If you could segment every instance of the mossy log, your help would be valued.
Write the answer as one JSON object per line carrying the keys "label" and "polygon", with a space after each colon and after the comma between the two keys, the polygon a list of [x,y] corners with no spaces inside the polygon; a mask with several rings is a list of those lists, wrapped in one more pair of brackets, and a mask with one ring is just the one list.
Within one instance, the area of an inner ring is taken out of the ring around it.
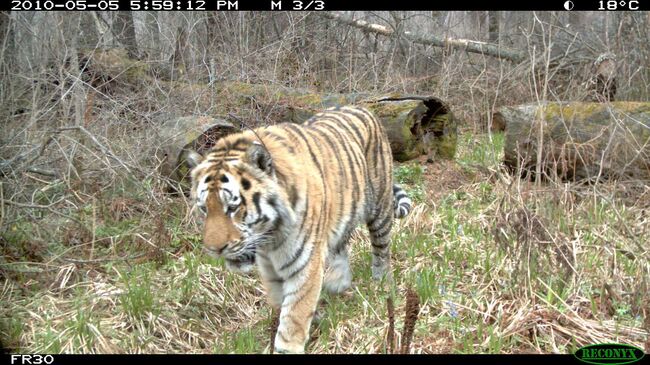
{"label": "mossy log", "polygon": [[186,162],[186,153],[190,151],[205,152],[215,144],[217,140],[239,130],[233,124],[225,120],[199,116],[187,116],[166,121],[158,128],[157,137],[159,145],[155,153],[158,164],[158,172],[167,179],[169,191],[176,191],[180,187],[183,191],[188,188],[190,166]]}
{"label": "mossy log", "polygon": [[[414,96],[398,94],[380,95],[353,93],[321,93],[305,89],[291,88],[274,84],[255,84],[232,81],[221,81],[208,84],[171,81],[155,67],[141,61],[129,59],[125,51],[117,49],[82,52],[83,70],[91,79],[99,81],[104,87],[133,85],[134,89],[144,83],[156,83],[161,90],[168,89],[180,97],[186,95],[194,101],[195,105],[203,106],[222,122],[231,123],[231,127],[254,127],[285,122],[301,123],[316,113],[330,107],[354,104],[366,107],[375,113],[386,128],[395,160],[406,161],[426,154],[431,161],[436,158],[453,159],[456,151],[457,127],[451,108],[444,101],[432,96]],[[174,119],[160,126],[161,138],[171,138],[174,142],[167,147],[168,156],[179,156],[191,136],[206,138],[221,138],[223,134],[207,136],[205,132],[210,123],[205,120],[189,118],[181,120]],[[169,171],[178,171],[173,164],[165,168]],[[177,174],[165,173],[168,178]],[[177,140],[169,136],[183,136]]]}
{"label": "mossy log", "polygon": [[[524,174],[535,174],[539,147],[542,155],[540,170],[549,176],[567,180],[626,178],[650,180],[650,102],[623,102],[601,103],[563,102],[562,103],[532,104],[501,108],[494,117],[505,121],[505,134],[504,163],[513,171],[520,171]],[[538,142],[541,128],[543,137],[541,147]]]}
{"label": "mossy log", "polygon": [[[363,105],[372,110],[386,128],[394,159],[398,161],[406,161],[426,154],[430,160],[437,158],[451,159],[455,156],[457,135],[455,122],[448,106],[438,99],[431,97],[412,97],[368,98],[356,100],[356,96],[342,94],[322,96],[315,94],[302,94],[284,104],[276,103],[272,112],[265,118],[269,124],[284,122],[302,123],[317,112],[331,106],[351,104]],[[193,116],[171,119],[161,125],[158,129],[160,147],[157,152],[161,174],[170,180],[171,187],[178,183],[187,184],[188,167],[185,161],[185,152],[190,149],[205,153],[219,138],[240,130],[239,127],[260,125],[253,120],[246,121],[230,113],[227,120]],[[320,103],[306,104],[304,100],[320,100]]]}
{"label": "mossy log", "polygon": [[316,113],[330,107],[352,104],[363,106],[372,111],[382,123],[387,132],[394,159],[398,161],[407,161],[426,154],[430,160],[436,158],[453,159],[456,151],[457,133],[457,127],[452,113],[448,105],[438,98],[427,96],[409,96],[393,95],[380,97],[357,94],[328,94],[306,93],[298,96],[289,96],[280,103],[276,102],[271,106],[274,110],[270,118],[274,123],[287,122],[301,123]]}

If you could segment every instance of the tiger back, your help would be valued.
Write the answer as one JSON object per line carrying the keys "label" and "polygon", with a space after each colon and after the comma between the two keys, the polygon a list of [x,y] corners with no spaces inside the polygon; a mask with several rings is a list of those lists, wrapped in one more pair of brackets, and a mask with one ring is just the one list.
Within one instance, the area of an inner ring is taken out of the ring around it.
{"label": "tiger back", "polygon": [[404,191],[393,183],[391,149],[383,126],[367,109],[349,106],[326,110],[317,114],[302,124],[285,123],[231,135],[220,140],[206,156],[190,155],[192,184],[192,197],[197,207],[206,214],[203,234],[204,248],[208,254],[224,258],[228,267],[234,270],[250,270],[256,263],[270,303],[281,315],[275,342],[275,352],[303,352],[322,287],[336,294],[351,287],[352,279],[347,246],[351,233],[360,224],[367,225],[372,247],[372,277],[378,280],[390,272],[390,234],[394,218],[406,216],[411,208],[411,202]]}

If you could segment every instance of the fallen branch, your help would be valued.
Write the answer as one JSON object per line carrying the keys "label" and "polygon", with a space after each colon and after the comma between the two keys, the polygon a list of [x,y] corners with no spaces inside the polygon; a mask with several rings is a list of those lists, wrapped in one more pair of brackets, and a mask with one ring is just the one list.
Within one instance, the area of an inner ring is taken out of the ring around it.
{"label": "fallen branch", "polygon": [[[524,54],[518,51],[502,47],[498,45],[484,42],[465,39],[459,39],[447,38],[443,39],[432,36],[423,36],[406,31],[399,36],[414,43],[439,47],[448,47],[460,49],[473,53],[477,53],[493,57],[509,60],[518,63],[524,60]],[[366,32],[370,32],[390,37],[396,37],[395,31],[383,25],[375,24],[362,20],[351,19],[334,13],[326,12],[317,12],[318,15],[338,22],[344,24],[358,28]]]}
{"label": "fallen branch", "polygon": [[53,206],[63,201],[65,199],[63,198],[60,199],[47,205],[32,204],[26,203],[15,202],[10,200],[4,200],[3,198],[2,203],[5,204],[15,206],[23,208],[40,209],[49,209]]}
{"label": "fallen branch", "polygon": [[54,171],[40,168],[36,167],[30,167],[26,169],[26,172],[30,172],[38,174],[45,176],[54,177],[58,177],[58,174]]}
{"label": "fallen branch", "polygon": [[271,315],[270,336],[270,354],[274,354],[275,342],[275,338],[279,325],[280,311],[272,310]]}
{"label": "fallen branch", "polygon": [[395,316],[394,305],[392,297],[390,294],[387,298],[387,303],[388,319],[389,323],[387,339],[387,348],[388,354],[394,354],[395,344]]}
{"label": "fallen branch", "polygon": [[129,260],[133,260],[144,256],[148,253],[144,252],[146,253],[142,253],[120,257],[110,257],[95,259],[88,259],[84,260],[80,259],[65,258],[61,257],[60,260],[71,263],[76,264],[94,264],[98,263],[111,262]]}
{"label": "fallen branch", "polygon": [[402,335],[401,354],[409,354],[410,351],[410,347],[417,319],[418,319],[420,306],[420,300],[418,294],[413,289],[409,288],[406,294],[406,301],[404,325]]}
{"label": "fallen branch", "polygon": [[134,168],[129,166],[115,155],[109,148],[105,146],[97,140],[95,136],[90,133],[87,129],[81,126],[70,126],[68,127],[63,127],[59,128],[59,131],[65,131],[76,130],[84,133],[99,149],[103,153],[107,156],[114,160],[122,166],[128,173],[132,173],[131,169]]}

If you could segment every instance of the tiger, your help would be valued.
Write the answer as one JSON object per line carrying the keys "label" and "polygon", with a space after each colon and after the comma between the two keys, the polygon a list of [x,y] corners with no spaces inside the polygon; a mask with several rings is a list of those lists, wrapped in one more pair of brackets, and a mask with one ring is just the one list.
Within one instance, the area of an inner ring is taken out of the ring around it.
{"label": "tiger", "polygon": [[266,292],[267,300],[279,316],[279,323],[274,342],[274,353],[303,353],[322,288],[334,294],[343,292],[352,286],[352,273],[349,262],[348,241],[354,229],[361,223],[367,226],[372,248],[371,272],[374,280],[390,279],[390,235],[394,219],[405,217],[411,210],[412,202],[404,190],[393,182],[393,164],[390,144],[383,126],[368,109],[357,106],[340,106],[319,112],[301,124],[284,123],[247,130],[221,138],[204,156],[192,151],[187,156],[190,167],[191,187],[190,197],[195,208],[203,213],[203,248],[209,256],[223,257],[228,270],[248,272],[256,267]]}

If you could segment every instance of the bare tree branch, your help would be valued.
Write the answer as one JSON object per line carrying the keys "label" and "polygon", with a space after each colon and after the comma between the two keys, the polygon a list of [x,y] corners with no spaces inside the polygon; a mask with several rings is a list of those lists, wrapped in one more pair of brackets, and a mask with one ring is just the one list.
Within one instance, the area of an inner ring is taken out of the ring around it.
{"label": "bare tree branch", "polygon": [[[443,39],[432,36],[423,36],[406,31],[400,35],[402,38],[415,43],[440,47],[450,47],[464,50],[468,52],[477,53],[512,61],[518,63],[524,60],[524,54],[519,51],[484,42],[465,39],[457,39],[447,38]],[[334,13],[324,12],[318,12],[317,15],[351,26],[358,28],[366,32],[370,32],[390,37],[398,37],[393,30],[383,25],[370,23],[366,21],[351,19]]]}

